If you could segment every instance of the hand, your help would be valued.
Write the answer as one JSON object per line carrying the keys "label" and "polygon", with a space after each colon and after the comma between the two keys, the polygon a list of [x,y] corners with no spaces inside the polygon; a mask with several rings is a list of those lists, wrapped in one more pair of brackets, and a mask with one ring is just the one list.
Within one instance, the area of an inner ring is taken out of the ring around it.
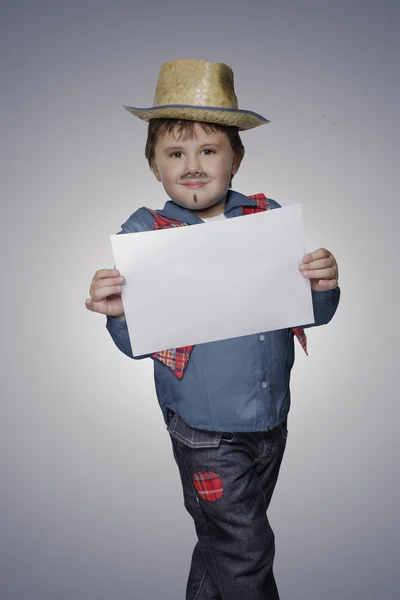
{"label": "hand", "polygon": [[335,289],[338,285],[338,266],[334,257],[329,251],[323,248],[321,248],[313,252],[304,256],[302,260],[302,264],[299,265],[299,269],[303,276],[310,279],[311,288],[316,291],[325,291]]}
{"label": "hand", "polygon": [[120,293],[122,284],[125,283],[124,277],[120,276],[120,272],[115,269],[101,269],[96,272],[91,283],[89,293],[91,298],[85,300],[85,305],[88,310],[112,316],[120,317],[124,317],[124,311]]}

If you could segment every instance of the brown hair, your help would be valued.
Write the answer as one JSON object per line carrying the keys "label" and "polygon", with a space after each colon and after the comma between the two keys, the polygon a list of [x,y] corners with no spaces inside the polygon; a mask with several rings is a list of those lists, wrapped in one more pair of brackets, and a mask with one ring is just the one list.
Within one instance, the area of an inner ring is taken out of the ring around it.
{"label": "brown hair", "polygon": [[[206,133],[217,131],[222,131],[227,135],[231,146],[239,165],[242,160],[245,152],[245,150],[238,131],[238,127],[232,126],[226,126],[213,123],[202,122],[180,119],[158,118],[156,119],[150,119],[148,127],[148,132],[145,150],[145,154],[151,169],[153,164],[155,156],[155,148],[158,137],[170,133],[175,129],[177,130],[179,137],[183,136],[183,140],[193,136],[195,123],[198,123]],[[231,186],[233,175],[232,175],[229,186]]]}

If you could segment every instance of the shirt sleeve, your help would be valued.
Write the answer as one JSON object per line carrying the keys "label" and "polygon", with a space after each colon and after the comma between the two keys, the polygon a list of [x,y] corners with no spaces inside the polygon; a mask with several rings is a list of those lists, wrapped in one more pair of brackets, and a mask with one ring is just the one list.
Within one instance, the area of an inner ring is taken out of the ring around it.
{"label": "shirt sleeve", "polygon": [[[136,360],[150,357],[153,355],[149,354],[138,356],[133,356],[130,339],[127,326],[125,319],[120,319],[117,317],[106,315],[106,328],[118,349],[127,356]],[[152,224],[144,220],[148,214],[148,218],[153,219],[149,212],[143,209],[140,209],[132,215],[129,218],[125,223],[121,225],[121,230],[116,234],[135,233],[141,231],[152,231]],[[138,217],[138,212],[143,218],[142,219]]]}
{"label": "shirt sleeve", "polygon": [[149,354],[137,356],[133,356],[129,335],[127,327],[126,320],[119,319],[115,317],[107,315],[106,324],[106,328],[118,349],[122,352],[127,356],[136,360],[147,358],[152,356],[152,354]]}
{"label": "shirt sleeve", "polygon": [[298,327],[307,328],[323,325],[329,323],[333,317],[337,309],[339,303],[341,292],[339,286],[334,289],[320,292],[311,289],[315,323],[302,325]]}

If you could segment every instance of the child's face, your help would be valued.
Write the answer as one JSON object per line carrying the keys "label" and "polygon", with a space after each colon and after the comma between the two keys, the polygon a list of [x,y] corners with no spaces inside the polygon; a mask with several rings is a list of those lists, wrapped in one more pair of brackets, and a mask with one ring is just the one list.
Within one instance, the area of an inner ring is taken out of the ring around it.
{"label": "child's face", "polygon": [[239,167],[226,133],[219,131],[205,132],[200,125],[196,123],[193,137],[185,139],[178,139],[176,130],[159,137],[156,143],[153,170],[157,179],[161,182],[169,197],[178,204],[195,211],[200,211],[208,208],[222,201],[227,193],[231,176],[237,172]]}

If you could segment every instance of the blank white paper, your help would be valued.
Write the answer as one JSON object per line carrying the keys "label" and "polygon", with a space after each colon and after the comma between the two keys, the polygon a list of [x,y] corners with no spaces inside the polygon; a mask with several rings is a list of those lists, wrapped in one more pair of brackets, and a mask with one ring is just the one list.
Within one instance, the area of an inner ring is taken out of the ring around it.
{"label": "blank white paper", "polygon": [[281,208],[225,220],[154,231],[115,235],[110,236],[116,267],[126,279],[121,293],[133,355],[148,354],[163,350],[313,323],[314,319],[310,282],[302,276],[298,269],[305,251],[301,203]]}

